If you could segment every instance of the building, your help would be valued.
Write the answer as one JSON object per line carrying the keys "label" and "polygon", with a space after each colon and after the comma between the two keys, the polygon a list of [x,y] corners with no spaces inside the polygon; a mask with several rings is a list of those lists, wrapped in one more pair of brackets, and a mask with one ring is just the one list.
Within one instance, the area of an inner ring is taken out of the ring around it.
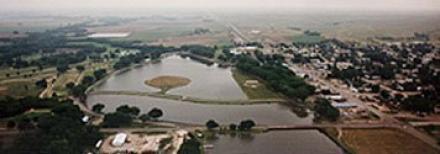
{"label": "building", "polygon": [[338,103],[334,102],[330,104],[332,105],[332,106],[339,109],[343,109],[356,108],[357,106],[357,104],[355,103],[351,103],[347,102],[343,103]]}
{"label": "building", "polygon": [[112,145],[115,146],[119,147],[122,146],[124,144],[127,138],[127,134],[123,133],[120,133],[116,134],[116,135],[114,139],[113,138]]}
{"label": "building", "polygon": [[327,99],[340,102],[343,101],[347,100],[342,96],[340,95],[325,95],[324,98]]}

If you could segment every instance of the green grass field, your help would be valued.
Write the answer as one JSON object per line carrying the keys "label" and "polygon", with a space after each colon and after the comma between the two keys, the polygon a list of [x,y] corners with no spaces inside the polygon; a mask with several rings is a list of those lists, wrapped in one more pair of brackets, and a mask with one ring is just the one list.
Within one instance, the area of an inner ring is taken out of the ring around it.
{"label": "green grass field", "polygon": [[0,92],[0,96],[6,96],[6,95],[18,97],[33,96],[38,96],[38,95],[43,89],[36,86],[35,83],[37,81],[31,80],[27,80],[29,81],[23,81],[11,82],[3,84],[0,85],[0,87],[5,87],[8,89],[1,93]]}
{"label": "green grass field", "polygon": [[[244,73],[238,70],[234,69],[233,70],[233,76],[236,81],[244,92],[245,92],[249,99],[259,99],[274,98],[278,98],[282,97],[278,94],[272,91],[265,85],[263,81],[260,80],[255,77]],[[257,80],[261,83],[257,88],[253,88],[247,87],[243,85],[246,81],[247,80]]]}

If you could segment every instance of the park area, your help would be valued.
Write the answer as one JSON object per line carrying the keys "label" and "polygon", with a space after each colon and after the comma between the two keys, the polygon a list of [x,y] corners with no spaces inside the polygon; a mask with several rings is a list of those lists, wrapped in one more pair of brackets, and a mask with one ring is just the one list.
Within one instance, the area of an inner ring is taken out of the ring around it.
{"label": "park area", "polygon": [[[280,98],[280,94],[278,94],[271,90],[260,80],[256,77],[245,73],[235,69],[234,71],[233,69],[233,76],[234,78],[241,88],[246,94],[249,99],[259,99],[276,98]],[[246,83],[248,81],[261,81],[255,87],[247,86]]]}

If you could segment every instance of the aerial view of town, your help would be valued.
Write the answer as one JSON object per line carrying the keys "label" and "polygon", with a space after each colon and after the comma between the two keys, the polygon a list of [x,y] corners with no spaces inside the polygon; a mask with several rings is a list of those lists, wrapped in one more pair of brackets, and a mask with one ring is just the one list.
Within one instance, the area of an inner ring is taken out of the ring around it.
{"label": "aerial view of town", "polygon": [[440,1],[433,0],[222,0],[14,0],[0,0],[0,154],[440,154]]}

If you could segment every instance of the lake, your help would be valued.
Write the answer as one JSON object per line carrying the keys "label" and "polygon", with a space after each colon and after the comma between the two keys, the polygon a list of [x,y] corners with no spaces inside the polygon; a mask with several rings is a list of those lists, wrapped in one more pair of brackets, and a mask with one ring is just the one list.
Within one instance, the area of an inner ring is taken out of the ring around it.
{"label": "lake", "polygon": [[264,133],[251,134],[221,135],[217,135],[217,138],[206,142],[215,146],[211,149],[206,149],[206,154],[272,154],[270,153],[277,154],[341,154],[345,152],[335,143],[324,134],[323,134],[317,130],[297,130],[293,131],[271,131]]}
{"label": "lake", "polygon": [[[91,95],[87,98],[87,102],[90,107],[97,103],[101,103],[105,105],[104,112],[113,112],[118,106],[128,104],[126,105],[135,106],[141,109],[141,113],[146,113],[153,108],[159,108],[163,110],[164,114],[161,120],[201,124],[205,124],[208,120],[212,119],[221,124],[227,125],[233,123],[237,124],[243,120],[252,119],[259,125],[313,124],[313,112],[303,112],[297,115],[298,108],[294,108],[281,104],[274,103],[268,104],[242,105],[228,105],[198,104],[173,100],[143,96],[103,95]],[[111,76],[109,79],[95,89],[96,91],[107,90],[122,91],[120,90],[155,92],[160,90],[146,85],[145,86],[144,81],[162,75],[172,75],[185,77],[191,79],[191,83],[186,86],[170,90],[168,93],[172,94],[212,99],[230,100],[247,99],[247,98],[233,78],[230,68],[221,68],[214,66],[209,66],[174,55],[164,59],[159,63],[146,65],[141,67],[131,69],[120,74]],[[321,154],[334,154],[343,153],[339,147],[323,134],[316,130],[302,130],[298,131],[271,131],[266,133],[252,134],[242,136],[219,135],[216,140],[210,140],[207,144],[213,144],[215,148],[206,150],[208,154],[220,154],[224,153],[233,154],[285,153],[300,154],[306,153]]]}
{"label": "lake", "polygon": [[141,91],[156,92],[161,90],[144,84],[145,80],[154,78],[159,76],[166,75],[179,76],[187,78],[191,80],[190,85],[169,90],[168,93],[172,94],[202,98],[226,100],[234,100],[247,99],[246,95],[235,81],[232,76],[231,68],[219,68],[214,65],[208,66],[189,59],[182,58],[176,55],[173,55],[166,58],[162,59],[160,63],[150,64],[130,70],[121,74],[112,76],[103,84],[97,87],[95,91],[104,90],[118,90]]}
{"label": "lake", "polygon": [[189,102],[185,102],[141,96],[104,95],[90,95],[87,101],[89,106],[92,106],[97,103],[105,104],[104,112],[113,112],[119,106],[125,104],[132,106],[136,106],[141,109],[141,113],[146,113],[150,110],[155,107],[162,109],[164,111],[164,115],[161,119],[173,121],[202,124],[211,119],[215,120],[223,124],[238,123],[242,120],[251,119],[255,121],[259,124],[282,125],[283,124],[307,124],[312,122],[313,118],[312,114],[302,118],[297,116],[289,107],[279,104],[269,104],[247,105],[227,105],[197,104]]}
{"label": "lake", "polygon": [[122,38],[130,36],[131,33],[95,33],[90,35],[89,35],[86,37],[93,38]]}

